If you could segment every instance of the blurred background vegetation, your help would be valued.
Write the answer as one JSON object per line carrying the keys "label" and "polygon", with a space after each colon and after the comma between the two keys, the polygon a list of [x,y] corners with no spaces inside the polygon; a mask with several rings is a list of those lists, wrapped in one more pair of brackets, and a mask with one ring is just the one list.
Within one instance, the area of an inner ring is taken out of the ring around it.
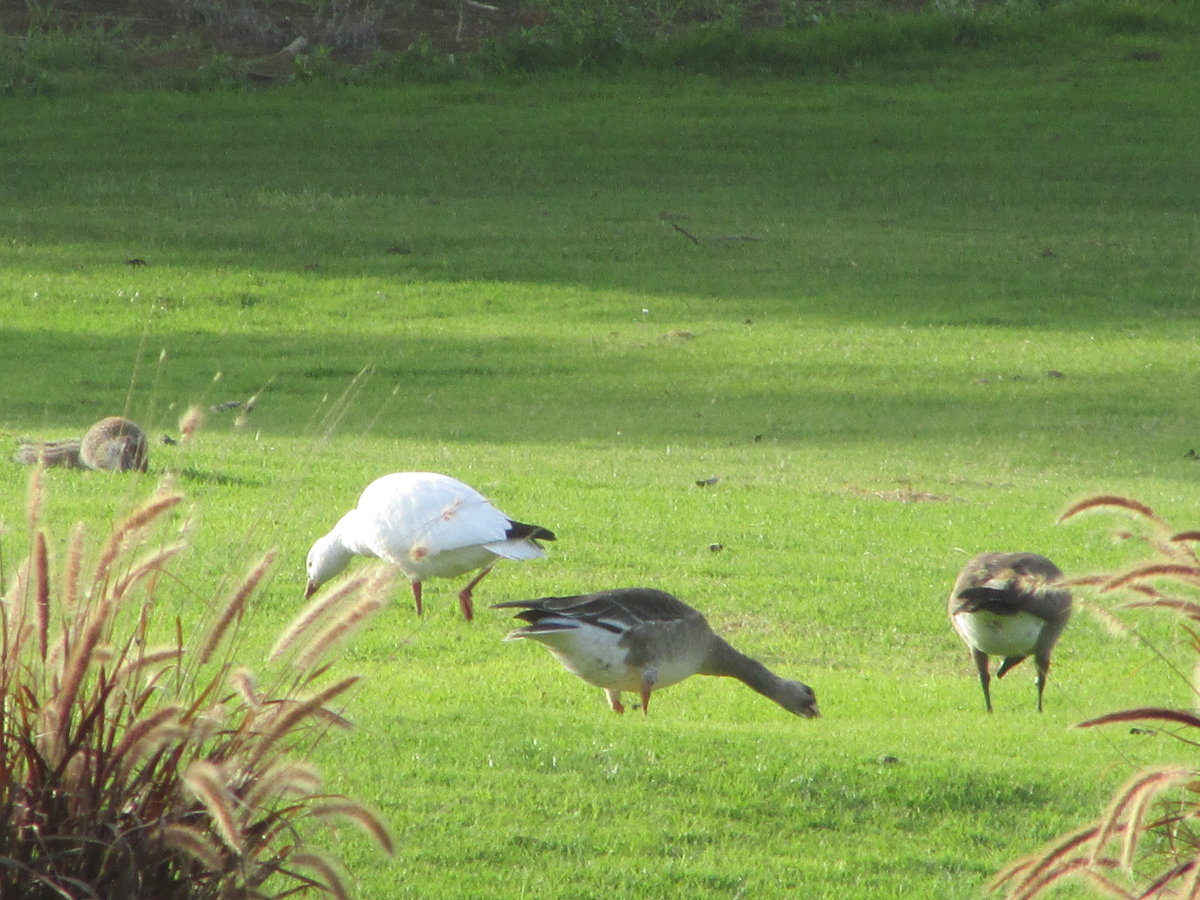
{"label": "blurred background vegetation", "polygon": [[874,66],[928,67],[996,52],[1037,57],[1068,47],[1077,52],[1092,42],[1126,35],[1132,58],[1153,61],[1160,55],[1153,40],[1191,29],[1200,17],[1191,3],[1138,0],[683,0],[173,0],[20,0],[0,7],[0,94],[15,95],[136,86],[197,90],[246,84],[269,85],[305,77],[343,83],[386,83],[473,78],[496,73],[635,68],[722,74],[844,73]]}

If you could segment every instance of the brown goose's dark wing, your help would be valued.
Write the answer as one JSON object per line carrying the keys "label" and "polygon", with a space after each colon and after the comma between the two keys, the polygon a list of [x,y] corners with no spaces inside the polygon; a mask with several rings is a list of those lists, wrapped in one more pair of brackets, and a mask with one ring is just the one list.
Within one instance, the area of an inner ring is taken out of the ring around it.
{"label": "brown goose's dark wing", "polygon": [[949,602],[950,615],[986,611],[1001,615],[1013,615],[1019,612],[1028,612],[1047,621],[1065,621],[1071,610],[1071,592],[1057,584],[1063,573],[1051,560],[1037,553],[983,553],[971,560],[958,577]]}
{"label": "brown goose's dark wing", "polygon": [[509,608],[522,610],[516,617],[535,625],[556,621],[566,626],[571,622],[596,626],[617,633],[624,633],[643,626],[657,623],[682,622],[701,617],[699,612],[666,592],[644,588],[625,588],[565,597],[550,597],[494,604],[492,608]]}

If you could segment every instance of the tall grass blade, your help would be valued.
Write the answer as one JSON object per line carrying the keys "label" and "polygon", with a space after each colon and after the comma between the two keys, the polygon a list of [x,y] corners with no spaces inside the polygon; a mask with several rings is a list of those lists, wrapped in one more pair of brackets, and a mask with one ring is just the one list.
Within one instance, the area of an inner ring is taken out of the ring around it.
{"label": "tall grass blade", "polygon": [[1200,716],[1183,710],[1157,707],[1145,707],[1106,714],[1078,723],[1075,727],[1084,728],[1113,723],[1152,720],[1159,720],[1175,724],[1180,724],[1195,728],[1200,728]]}
{"label": "tall grass blade", "polygon": [[203,804],[217,827],[218,833],[229,848],[240,855],[244,853],[244,834],[234,812],[235,799],[226,786],[225,779],[217,766],[204,760],[196,760],[189,765],[183,777],[183,781]]}
{"label": "tall grass blade", "polygon": [[294,865],[311,870],[317,874],[321,880],[321,886],[337,900],[349,900],[349,896],[340,875],[324,857],[314,853],[298,853],[292,856],[291,861]]}
{"label": "tall grass blade", "polygon": [[359,825],[389,855],[394,855],[394,845],[391,835],[379,817],[363,805],[343,798],[342,800],[323,802],[313,807],[313,814],[318,817],[335,817],[349,820]]}
{"label": "tall grass blade", "polygon": [[1164,577],[1182,580],[1192,584],[1200,585],[1200,571],[1194,566],[1170,563],[1159,563],[1133,569],[1114,578],[1102,589],[1107,592],[1131,585],[1134,582],[1149,578]]}
{"label": "tall grass blade", "polygon": [[1149,506],[1133,499],[1117,495],[1099,495],[1087,498],[1071,506],[1059,516],[1058,521],[1063,522],[1089,510],[1104,509],[1115,509],[1129,511],[1158,525],[1165,525],[1162,521]]}
{"label": "tall grass blade", "polygon": [[313,627],[349,598],[357,594],[368,583],[368,577],[364,574],[358,574],[347,578],[331,587],[329,591],[319,595],[310,602],[282,632],[268,657],[269,661],[274,661],[285,653]]}
{"label": "tall grass blade", "polygon": [[259,584],[274,563],[277,554],[269,550],[251,570],[225,605],[210,630],[198,655],[200,665],[207,664],[223,639],[230,625],[242,615],[248,598],[257,590]]}

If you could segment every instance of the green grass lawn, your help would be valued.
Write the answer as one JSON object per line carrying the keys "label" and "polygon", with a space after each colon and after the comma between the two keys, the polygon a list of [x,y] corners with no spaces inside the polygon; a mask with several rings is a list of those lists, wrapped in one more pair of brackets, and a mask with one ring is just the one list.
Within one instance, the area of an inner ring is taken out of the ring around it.
{"label": "green grass lawn", "polygon": [[[1099,812],[1108,794],[1142,763],[1187,757],[1168,737],[1069,729],[1071,723],[1126,704],[1188,704],[1187,690],[1138,642],[1078,611],[1057,652],[1041,717],[1027,665],[992,687],[997,714],[987,717],[968,655],[948,625],[943,604],[958,568],[977,550],[1040,550],[1072,574],[1119,567],[1141,551],[1110,539],[1113,517],[1054,524],[1066,504],[1091,492],[1128,492],[1182,527],[1195,528],[1200,439],[1196,94],[1185,90],[1200,54],[1180,36],[1154,61],[1131,60],[1122,41],[1034,65],[962,66],[803,80],[563,77],[400,88],[296,89],[254,94],[120,94],[0,103],[0,369],[2,434],[64,437],[122,409],[157,435],[175,434],[184,409],[258,396],[250,415],[211,411],[194,446],[154,446],[148,478],[48,472],[47,518],[61,529],[85,516],[98,532],[161,477],[173,477],[191,500],[195,549],[182,568],[175,615],[194,622],[258,549],[278,545],[282,563],[244,628],[252,666],[302,603],[304,553],[377,474],[406,469],[439,470],[471,482],[510,514],[558,532],[548,560],[502,565],[480,586],[477,603],[643,584],[678,592],[740,648],[816,688],[824,718],[801,722],[735,683],[697,678],[656,696],[650,716],[619,716],[537,647],[501,643],[508,618],[482,607],[474,624],[461,621],[449,582],[428,584],[426,619],[416,620],[406,591],[336,662],[369,677],[347,711],[357,726],[318,753],[331,786],[377,805],[397,832],[398,856],[387,861],[355,837],[332,837],[363,897],[970,898],[1000,866]],[[24,470],[0,468],[5,573],[24,555]],[[1140,617],[1146,636],[1189,668],[1170,622]]]}

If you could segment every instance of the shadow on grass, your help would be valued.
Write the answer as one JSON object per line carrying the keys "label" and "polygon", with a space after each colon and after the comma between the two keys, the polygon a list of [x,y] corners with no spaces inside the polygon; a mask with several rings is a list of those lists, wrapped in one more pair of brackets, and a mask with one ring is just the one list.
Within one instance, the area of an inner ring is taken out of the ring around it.
{"label": "shadow on grass", "polygon": [[[1159,380],[1172,377],[1164,367],[1146,373],[1144,382],[1126,373],[1063,373],[1016,362],[1000,372],[972,361],[932,361],[904,346],[876,355],[868,348],[848,359],[789,349],[783,340],[761,349],[752,325],[743,333],[713,333],[684,338],[632,327],[598,342],[478,337],[407,338],[223,336],[215,346],[211,334],[155,335],[155,345],[169,348],[165,363],[143,363],[130,412],[155,434],[176,432],[178,419],[190,404],[206,409],[256,396],[253,411],[209,411],[205,428],[213,432],[239,430],[253,437],[355,435],[437,442],[528,443],[628,440],[651,446],[677,443],[725,446],[798,442],[832,449],[862,442],[989,442],[1018,446],[1026,433],[1058,434],[1063,442],[1107,433],[1115,420],[1132,427],[1148,414],[1143,399]],[[124,404],[129,380],[89,381],[86,373],[115,372],[112,360],[126,358],[130,350],[120,338],[7,332],[4,341],[26,348],[25,357],[0,357],[0,378],[11,387],[4,414],[19,422],[87,422]],[[27,362],[34,357],[72,360],[87,394],[63,394],[56,369]],[[1191,416],[1164,397],[1154,411],[1157,433],[1163,433],[1168,421],[1187,422]],[[220,483],[222,476],[188,468],[184,478]]]}
{"label": "shadow on grass", "polygon": [[209,471],[192,466],[188,466],[179,470],[178,474],[181,480],[186,483],[222,486],[248,486],[261,487],[269,482],[266,478],[258,479],[246,478],[217,471]]}
{"label": "shadow on grass", "polygon": [[[388,90],[296,90],[260,95],[98,97],[39,106],[35,115],[10,116],[12,160],[0,180],[12,211],[0,211],[0,263],[7,272],[86,277],[101,266],[110,280],[128,259],[149,262],[126,279],[136,289],[162,271],[244,272],[248,277],[303,273],[322,280],[377,279],[394,285],[488,283],[758,303],[780,313],[915,324],[968,323],[1089,328],[1149,314],[1194,318],[1194,214],[1187,185],[1194,113],[1173,88],[1190,64],[1182,54],[1148,65],[1121,59],[1087,65],[1086,92],[1037,71],[987,72],[891,84],[866,77],[844,84],[651,80],[514,82]],[[263,302],[253,289],[217,299],[235,312]],[[160,282],[154,289],[169,303],[174,292]]]}

